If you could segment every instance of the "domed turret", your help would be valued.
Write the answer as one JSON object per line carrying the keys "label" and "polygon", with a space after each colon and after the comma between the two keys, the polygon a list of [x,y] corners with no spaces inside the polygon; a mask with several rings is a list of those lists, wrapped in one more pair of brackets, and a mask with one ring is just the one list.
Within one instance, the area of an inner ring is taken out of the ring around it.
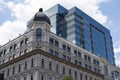
{"label": "domed turret", "polygon": [[[45,15],[42,8],[39,9],[39,11],[27,22],[27,29],[26,32],[31,30],[31,29],[35,29],[38,28],[38,25],[42,25],[43,28],[45,29],[46,28],[46,30],[50,30],[50,26],[51,26],[49,17]],[[46,23],[44,23],[45,25],[47,23],[49,24],[43,27],[43,25],[42,24],[43,24],[43,22],[46,22]],[[40,28],[41,26],[39,26]],[[42,22],[42,23],[41,22]],[[37,26],[37,27],[36,26]]]}
{"label": "domed turret", "polygon": [[46,21],[50,26],[50,19],[47,17],[49,16],[47,16],[43,13],[43,9],[41,8],[40,7],[39,12],[37,12],[33,18],[33,21]]}

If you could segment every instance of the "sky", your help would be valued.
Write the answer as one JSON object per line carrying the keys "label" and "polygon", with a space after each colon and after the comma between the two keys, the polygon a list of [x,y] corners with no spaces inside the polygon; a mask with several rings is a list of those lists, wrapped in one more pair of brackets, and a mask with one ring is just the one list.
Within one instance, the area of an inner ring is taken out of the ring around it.
{"label": "sky", "polygon": [[60,4],[64,6],[65,8],[69,9],[75,6],[77,7],[90,16],[103,25],[111,31],[111,33],[113,40],[113,44],[115,56],[117,66],[120,66],[120,33],[119,29],[120,30],[119,26],[120,26],[120,7],[119,2],[120,4],[120,0],[0,0],[0,45],[2,45],[6,43],[10,40],[14,39],[16,37],[20,35],[18,34],[22,34],[24,33],[26,29],[27,21],[30,20],[39,9],[39,8],[43,8],[44,10],[44,11],[55,5],[59,3]]}

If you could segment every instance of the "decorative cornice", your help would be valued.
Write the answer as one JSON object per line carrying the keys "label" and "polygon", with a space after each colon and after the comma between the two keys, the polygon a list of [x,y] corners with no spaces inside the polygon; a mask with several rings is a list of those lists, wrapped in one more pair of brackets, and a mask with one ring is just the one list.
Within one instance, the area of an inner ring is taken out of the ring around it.
{"label": "decorative cornice", "polygon": [[50,54],[49,53],[39,49],[35,49],[37,50],[34,50],[23,55],[12,60],[5,63],[1,65],[0,64],[0,69],[1,69],[15,63],[29,57],[33,55],[40,54],[53,59],[65,64],[78,69],[88,73],[94,75],[103,79],[104,77],[104,75],[102,75],[93,71],[92,71],[81,66],[79,66],[71,62],[64,60],[63,59]]}

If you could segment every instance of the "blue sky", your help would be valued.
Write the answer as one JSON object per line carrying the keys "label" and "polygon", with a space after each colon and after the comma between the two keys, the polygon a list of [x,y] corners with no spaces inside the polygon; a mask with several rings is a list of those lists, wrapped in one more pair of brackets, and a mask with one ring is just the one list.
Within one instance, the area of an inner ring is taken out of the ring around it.
{"label": "blue sky", "polygon": [[96,20],[100,23],[107,27],[111,32],[111,33],[113,40],[115,56],[116,60],[116,63],[119,67],[120,65],[120,36],[120,27],[119,29],[120,23],[120,4],[119,6],[120,0],[0,0],[0,36],[1,36],[0,40],[0,44],[2,45],[9,41],[10,39],[14,39],[16,37],[21,33],[22,35],[26,29],[26,24],[29,19],[37,12],[40,7],[44,8],[45,11],[47,9],[58,3],[61,4],[68,9],[74,6],[76,6],[82,10]]}
{"label": "blue sky", "polygon": [[[120,17],[120,9],[119,10],[120,6],[119,3],[120,3],[120,0],[112,0],[106,3],[100,4],[100,9],[104,15],[105,14],[109,18],[109,20],[111,20],[112,21],[110,25],[111,28],[110,29],[111,29],[111,32],[113,36],[113,40],[117,41],[116,40],[120,40],[120,37],[117,36],[117,35],[120,35],[120,32],[118,31],[120,29],[119,26],[120,26],[119,20],[120,21],[120,18],[119,17]],[[114,32],[113,30],[115,30]],[[114,28],[114,29],[113,28]],[[113,29],[113,30],[112,29]]]}
{"label": "blue sky", "polygon": [[119,10],[120,7],[119,2],[120,4],[120,0],[110,0],[109,2],[100,4],[100,9],[102,12],[102,13],[106,15],[110,21],[109,25],[108,23],[109,27],[108,29],[110,29],[113,40],[114,48],[116,49],[114,49],[117,66],[118,64],[120,67],[120,36],[119,38],[120,34],[120,8]]}

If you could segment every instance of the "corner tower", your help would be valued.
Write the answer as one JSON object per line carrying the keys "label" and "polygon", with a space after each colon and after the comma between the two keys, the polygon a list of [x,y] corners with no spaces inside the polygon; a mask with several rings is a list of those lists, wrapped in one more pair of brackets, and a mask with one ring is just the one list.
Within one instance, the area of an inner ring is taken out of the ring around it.
{"label": "corner tower", "polygon": [[42,36],[44,32],[49,31],[50,31],[50,26],[51,28],[50,23],[50,21],[48,17],[48,16],[45,15],[42,8],[40,8],[38,12],[33,16],[35,17],[32,17],[32,19],[28,21],[27,29],[27,33],[28,32],[32,30],[34,31],[35,35],[34,39],[37,39],[34,41],[41,42],[42,40]]}
{"label": "corner tower", "polygon": [[[41,27],[41,28],[46,28],[48,30],[50,29],[50,24],[52,24],[50,23],[50,19],[48,18],[49,17],[45,15],[42,8],[39,9],[39,11],[34,15],[35,16],[29,20],[27,25],[27,31],[31,30],[31,29],[36,29],[36,28]],[[41,24],[42,26],[40,26]],[[43,25],[43,24],[45,24]],[[44,27],[43,27],[44,26]]]}

